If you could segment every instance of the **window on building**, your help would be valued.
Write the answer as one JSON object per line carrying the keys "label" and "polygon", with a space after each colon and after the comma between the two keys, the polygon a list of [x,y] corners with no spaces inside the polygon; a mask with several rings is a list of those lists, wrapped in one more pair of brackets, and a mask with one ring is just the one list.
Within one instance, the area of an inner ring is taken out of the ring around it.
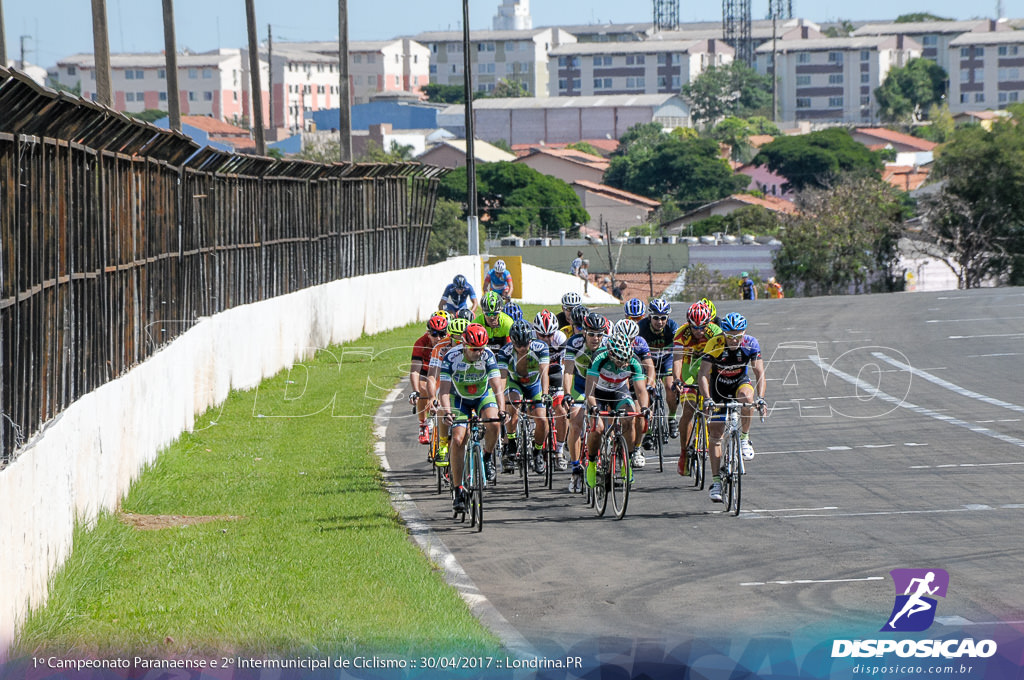
{"label": "window on building", "polygon": [[594,56],[593,59],[593,66],[597,67],[604,66],[612,66],[612,56]]}
{"label": "window on building", "polygon": [[796,75],[796,84],[798,87],[803,86],[809,86],[811,83],[811,75]]}
{"label": "window on building", "polygon": [[966,59],[970,58],[970,48],[968,47],[962,47],[960,50],[960,55],[961,59]]}
{"label": "window on building", "polygon": [[829,74],[829,84],[834,85],[839,84],[843,84],[843,74]]}
{"label": "window on building", "polygon": [[829,97],[829,107],[834,108],[841,108],[844,106],[844,102],[843,97],[839,96],[840,97]]}
{"label": "window on building", "polygon": [[973,82],[980,83],[984,81],[984,68],[977,68],[973,70]]}
{"label": "window on building", "polygon": [[860,53],[860,60],[863,61],[869,61],[870,59],[870,50],[861,50]]}
{"label": "window on building", "polygon": [[1017,102],[1018,100],[1018,94],[1020,94],[1016,91],[1014,91],[1009,93],[1009,101],[1012,102]]}
{"label": "window on building", "polygon": [[977,103],[984,103],[985,100],[983,92],[977,92],[974,96],[974,102]]}
{"label": "window on building", "polygon": [[806,52],[802,52],[797,54],[797,64],[806,64],[810,62],[810,53]]}
{"label": "window on building", "polygon": [[157,78],[160,79],[166,79],[166,70],[164,69],[158,69],[157,72]]}
{"label": "window on building", "polygon": [[658,76],[657,84],[658,90],[662,90],[668,87],[668,80],[666,76]]}
{"label": "window on building", "polygon": [[580,57],[576,56],[572,57],[571,56],[570,65],[573,68],[579,68],[580,66]]}
{"label": "window on building", "polygon": [[125,96],[126,96],[126,101],[130,102],[134,102],[135,100],[135,93],[133,92],[127,92]]}
{"label": "window on building", "polygon": [[603,89],[612,89],[612,78],[594,78],[594,90]]}
{"label": "window on building", "polygon": [[205,79],[211,79],[212,77],[212,70],[210,69],[203,69],[202,72],[202,78]]}
{"label": "window on building", "polygon": [[938,36],[934,35],[926,35],[922,37],[922,45],[925,47],[933,47],[937,46],[938,42]]}
{"label": "window on building", "polygon": [[572,86],[573,90],[578,91],[582,89],[581,83],[581,79],[579,78],[575,78],[573,79],[572,80]]}
{"label": "window on building", "polygon": [[375,60],[376,55],[372,54],[368,54],[367,56],[366,54],[366,62],[369,64],[375,64],[376,62],[376,58]]}
{"label": "window on building", "polygon": [[67,75],[72,76],[76,75],[77,71],[77,70],[75,66],[68,66],[67,69]]}
{"label": "window on building", "polygon": [[196,101],[195,91],[188,91],[187,96],[188,101]]}
{"label": "window on building", "polygon": [[188,69],[188,77],[191,79],[196,79],[198,76],[198,70],[196,69],[190,69],[192,68]]}
{"label": "window on building", "polygon": [[437,73],[437,65],[435,64],[430,64],[428,68],[428,73],[431,75],[436,75]]}
{"label": "window on building", "polygon": [[1013,81],[1020,81],[1020,72],[1019,68],[1009,68],[1007,73],[1008,77],[1008,80]]}
{"label": "window on building", "polygon": [[870,96],[868,95],[862,95],[860,98],[860,103],[862,106],[866,106],[870,105]]}
{"label": "window on building", "polygon": [[213,101],[213,92],[211,91],[204,91],[203,94],[203,100],[206,101]]}
{"label": "window on building", "polygon": [[558,82],[558,88],[560,91],[564,91],[568,89],[568,79],[559,79]]}
{"label": "window on building", "polygon": [[165,92],[159,92],[158,95],[158,100],[162,102],[167,101],[167,93]]}
{"label": "window on building", "polygon": [[811,107],[811,99],[808,97],[798,97],[796,100],[796,109],[807,109]]}
{"label": "window on building", "polygon": [[1006,92],[999,92],[998,95],[998,99],[999,103],[1006,103],[1008,100],[1008,93]]}
{"label": "window on building", "polygon": [[974,54],[975,58],[983,58],[984,56],[984,47],[976,46],[975,46],[974,50]]}
{"label": "window on building", "polygon": [[828,53],[828,62],[834,64],[843,64],[843,53],[834,51]]}
{"label": "window on building", "polygon": [[626,55],[626,65],[645,65],[645,55]]}
{"label": "window on building", "polygon": [[681,87],[681,76],[675,74],[672,78],[672,88],[678,91]]}
{"label": "window on building", "polygon": [[960,69],[960,82],[965,83],[969,82],[970,78],[970,69]]}
{"label": "window on building", "polygon": [[645,89],[645,77],[627,77],[627,89]]}
{"label": "window on building", "polygon": [[96,75],[95,70],[91,70],[90,73],[90,79],[94,81],[95,81],[96,77]]}
{"label": "window on building", "polygon": [[657,64],[660,65],[665,65],[667,62],[667,55],[663,53],[657,55]]}
{"label": "window on building", "polygon": [[324,94],[326,93],[326,89],[324,85],[318,85],[317,88],[317,93],[320,94]]}
{"label": "window on building", "polygon": [[516,51],[516,42],[512,41],[507,41],[505,44],[505,51],[507,52],[511,52]]}

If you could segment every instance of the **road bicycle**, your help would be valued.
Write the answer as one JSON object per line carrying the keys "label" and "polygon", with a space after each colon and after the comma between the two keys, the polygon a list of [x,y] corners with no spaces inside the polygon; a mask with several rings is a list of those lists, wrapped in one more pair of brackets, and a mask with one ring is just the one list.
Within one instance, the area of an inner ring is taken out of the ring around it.
{"label": "road bicycle", "polygon": [[669,430],[667,409],[664,386],[659,379],[654,388],[648,388],[651,395],[651,408],[652,416],[650,428],[647,434],[650,443],[657,454],[659,463],[659,472],[664,472],[664,448],[669,440]]}
{"label": "road bicycle", "polygon": [[742,409],[758,408],[761,414],[761,422],[765,420],[765,412],[759,404],[749,404],[730,400],[715,408],[716,415],[712,416],[712,420],[724,419],[725,425],[722,440],[722,457],[720,469],[724,504],[726,513],[732,512],[734,516],[739,516],[742,494],[742,481],[745,474],[745,468],[742,456],[739,436],[741,432],[740,413]]}
{"label": "road bicycle", "polygon": [[549,490],[553,488],[558,447],[555,426],[555,417],[552,406],[548,405],[546,407],[547,434],[543,446],[543,454],[546,464],[544,484]]}
{"label": "road bicycle", "polygon": [[436,493],[441,494],[444,489],[450,488],[449,462],[446,451],[444,460],[440,461],[440,452],[442,445],[441,435],[442,429],[445,425],[436,405],[431,417],[432,426],[428,452],[428,458],[431,463],[433,472],[436,478]]}
{"label": "road bicycle", "polygon": [[698,407],[693,413],[689,437],[685,451],[688,472],[693,481],[693,486],[703,490],[705,486],[708,457],[708,436],[707,415]]}
{"label": "road bicycle", "polygon": [[623,418],[640,416],[640,412],[621,410],[599,411],[595,416],[609,418],[602,436],[599,453],[596,463],[596,479],[594,487],[588,490],[588,496],[599,517],[605,514],[609,498],[611,499],[613,514],[617,520],[621,520],[625,515],[632,483],[632,472],[629,451],[623,434],[621,421]]}
{"label": "road bicycle", "polygon": [[518,412],[516,431],[515,449],[513,451],[513,463],[520,474],[523,485],[525,497],[529,499],[530,489],[530,482],[529,478],[532,461],[532,448],[535,427],[532,417],[529,413],[531,402],[524,400],[509,401]]}
{"label": "road bicycle", "polygon": [[[467,504],[469,508],[470,522],[471,527],[475,526],[478,532],[482,531],[484,520],[484,492],[487,482],[484,461],[483,441],[485,434],[484,424],[503,421],[501,417],[486,419],[481,419],[474,410],[467,425],[468,437],[464,452],[463,485],[468,495]],[[453,512],[453,518],[460,518],[460,522],[464,522],[466,512]]]}

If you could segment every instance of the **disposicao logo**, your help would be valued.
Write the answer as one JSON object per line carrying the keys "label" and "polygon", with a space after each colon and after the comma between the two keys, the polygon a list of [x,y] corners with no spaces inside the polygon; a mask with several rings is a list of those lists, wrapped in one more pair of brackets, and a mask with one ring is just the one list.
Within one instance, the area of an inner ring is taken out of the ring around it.
{"label": "disposicao logo", "polygon": [[[949,574],[943,569],[896,569],[891,571],[895,589],[895,602],[885,625],[881,628],[879,632],[919,632],[927,630],[934,622],[937,606],[936,597],[946,597],[949,584]],[[976,642],[971,638],[961,639],[890,640],[834,640],[831,657],[835,658],[844,657],[881,657],[892,652],[900,657],[989,658],[997,652],[997,644],[992,640],[983,640]]]}

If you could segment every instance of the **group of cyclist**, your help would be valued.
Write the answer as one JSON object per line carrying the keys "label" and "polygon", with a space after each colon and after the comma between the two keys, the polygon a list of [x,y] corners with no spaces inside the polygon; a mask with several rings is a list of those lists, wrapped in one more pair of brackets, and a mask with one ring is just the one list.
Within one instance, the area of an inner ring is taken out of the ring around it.
{"label": "group of cyclist", "polygon": [[[478,313],[475,292],[464,276],[456,276],[442,296],[438,311],[427,321],[427,332],[414,343],[410,376],[411,400],[419,417],[419,442],[427,445],[433,436],[428,415],[433,411],[442,416],[435,465],[450,465],[454,511],[464,512],[467,496],[461,482],[468,421],[474,412],[483,424],[484,471],[488,481],[495,481],[499,456],[506,472],[514,471],[516,420],[523,414],[534,421],[531,463],[535,473],[545,473],[544,441],[554,442],[552,460],[559,470],[572,469],[568,489],[575,492],[596,482],[596,460],[608,417],[616,412],[633,416],[622,430],[635,469],[644,467],[651,442],[647,430],[651,417],[652,395],[664,395],[671,439],[680,437],[676,414],[681,403],[685,434],[680,447],[679,475],[688,475],[686,448],[697,407],[711,414],[717,405],[734,400],[764,408],[765,378],[758,340],[746,334],[747,320],[737,312],[718,318],[714,304],[706,298],[689,306],[682,326],[670,318],[672,304],[661,298],[628,300],[624,306],[625,318],[615,322],[583,305],[579,292],[565,293],[558,315],[544,309],[528,322],[519,306],[500,293],[512,291],[510,277],[500,291],[491,275],[507,273],[500,259],[488,275]],[[722,487],[719,475],[723,423],[709,419],[712,502],[722,502]],[[755,456],[748,437],[754,414],[745,408],[741,422],[741,450],[745,460]],[[554,437],[549,439],[548,410],[553,415]]]}

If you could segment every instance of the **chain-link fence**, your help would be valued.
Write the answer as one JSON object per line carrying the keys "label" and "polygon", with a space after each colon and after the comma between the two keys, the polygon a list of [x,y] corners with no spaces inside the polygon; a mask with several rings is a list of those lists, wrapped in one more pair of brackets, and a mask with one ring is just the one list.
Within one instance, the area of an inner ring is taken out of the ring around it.
{"label": "chain-link fence", "polygon": [[21,445],[76,399],[129,370],[189,328],[199,317],[342,278],[417,266],[424,262],[440,169],[416,164],[320,164],[227,154],[199,147],[188,137],[143,123],[73,96],[41,88],[19,74],[0,68],[0,469],[14,459]]}

